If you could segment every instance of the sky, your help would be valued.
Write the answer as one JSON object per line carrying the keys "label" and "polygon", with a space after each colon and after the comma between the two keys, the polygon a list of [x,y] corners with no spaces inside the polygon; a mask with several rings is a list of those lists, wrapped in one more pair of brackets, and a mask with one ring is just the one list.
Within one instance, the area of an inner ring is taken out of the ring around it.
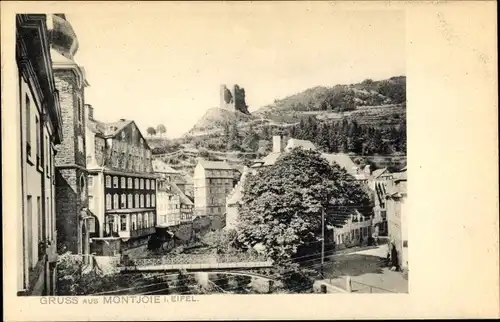
{"label": "sky", "polygon": [[72,24],[79,41],[79,48],[74,60],[85,68],[90,87],[86,88],[85,103],[94,106],[94,117],[102,121],[115,121],[122,118],[135,120],[143,132],[149,126],[166,125],[168,137],[177,137],[188,131],[208,109],[219,105],[220,84],[237,84],[245,88],[247,104],[251,112],[273,101],[318,85],[327,86],[359,82],[367,78],[377,80],[405,74],[405,16],[403,11],[370,11],[366,10],[348,11],[318,5],[304,6],[273,4],[266,2],[248,4],[211,2],[194,4],[170,2],[155,6],[121,5],[112,11],[93,8],[67,14],[67,18]]}

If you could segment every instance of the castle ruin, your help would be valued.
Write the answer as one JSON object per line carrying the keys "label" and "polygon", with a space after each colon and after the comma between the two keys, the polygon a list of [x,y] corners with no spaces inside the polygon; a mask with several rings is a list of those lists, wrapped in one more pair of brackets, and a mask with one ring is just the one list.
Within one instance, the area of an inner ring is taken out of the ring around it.
{"label": "castle ruin", "polygon": [[220,87],[220,108],[223,109],[228,110],[233,112],[238,111],[245,114],[250,114],[248,110],[248,106],[246,105],[245,96],[245,92],[244,88],[240,88],[236,83],[232,88],[228,88],[224,83]]}

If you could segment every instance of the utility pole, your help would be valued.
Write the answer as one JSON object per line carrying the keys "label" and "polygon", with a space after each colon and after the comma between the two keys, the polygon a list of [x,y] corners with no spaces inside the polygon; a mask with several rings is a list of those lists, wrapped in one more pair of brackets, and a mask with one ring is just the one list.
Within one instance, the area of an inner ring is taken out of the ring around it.
{"label": "utility pole", "polygon": [[325,241],[325,221],[324,208],[322,208],[322,214],[321,212],[322,218],[322,236],[321,255],[321,275],[324,276],[324,259]]}

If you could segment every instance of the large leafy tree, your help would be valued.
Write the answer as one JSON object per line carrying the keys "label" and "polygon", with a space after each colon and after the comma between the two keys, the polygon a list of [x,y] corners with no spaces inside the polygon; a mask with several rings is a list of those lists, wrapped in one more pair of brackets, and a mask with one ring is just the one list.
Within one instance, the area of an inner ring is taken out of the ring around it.
{"label": "large leafy tree", "polygon": [[371,204],[370,198],[365,188],[336,163],[332,166],[315,151],[307,151],[297,148],[290,152],[282,155],[273,166],[261,170],[257,175],[249,176],[245,184],[245,193],[242,200],[238,228],[238,241],[251,247],[260,243],[264,245],[266,254],[280,267],[287,267],[301,247],[320,246],[322,210],[326,210],[325,225],[333,224],[333,215],[327,215],[333,211],[345,212],[357,207],[362,210],[369,209]]}

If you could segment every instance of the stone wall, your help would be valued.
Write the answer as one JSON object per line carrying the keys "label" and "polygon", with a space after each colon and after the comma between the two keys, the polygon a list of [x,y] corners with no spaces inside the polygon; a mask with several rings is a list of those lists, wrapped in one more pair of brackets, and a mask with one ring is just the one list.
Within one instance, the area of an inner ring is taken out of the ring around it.
{"label": "stone wall", "polygon": [[76,169],[56,169],[56,225],[58,233],[58,244],[64,245],[66,249],[76,254],[78,250],[78,242],[77,238],[78,234],[79,217],[79,212],[77,190],[77,173]]}
{"label": "stone wall", "polygon": [[58,89],[61,109],[63,128],[62,127],[63,137],[63,142],[56,146],[57,153],[55,157],[55,161],[56,165],[65,164],[70,164],[75,163],[75,150],[77,146],[77,138],[75,134],[76,118],[74,111],[74,103],[75,97],[73,92],[76,90],[76,81],[75,76],[72,71],[62,71],[54,71],[56,88]]}

